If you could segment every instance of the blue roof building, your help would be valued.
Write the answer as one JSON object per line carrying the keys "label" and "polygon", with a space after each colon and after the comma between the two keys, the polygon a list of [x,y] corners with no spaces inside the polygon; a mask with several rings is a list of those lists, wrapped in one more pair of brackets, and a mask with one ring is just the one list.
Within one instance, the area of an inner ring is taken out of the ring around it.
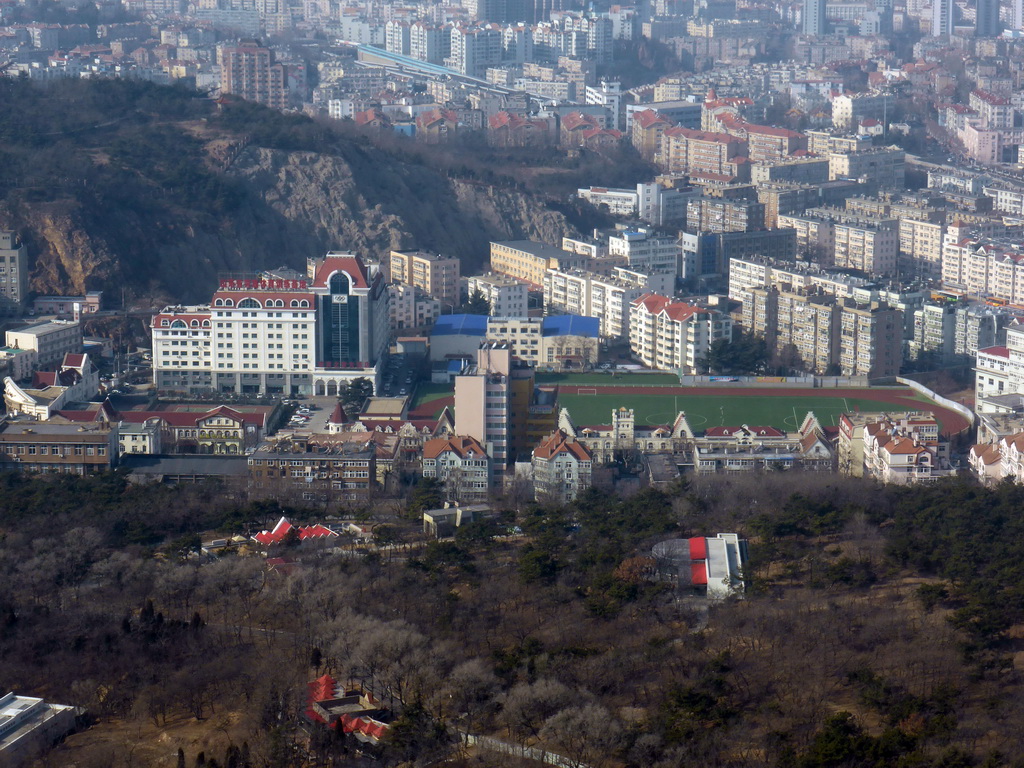
{"label": "blue roof building", "polygon": [[600,324],[599,318],[573,315],[556,315],[543,318],[542,336],[546,337],[561,336],[578,336],[590,338],[599,338]]}

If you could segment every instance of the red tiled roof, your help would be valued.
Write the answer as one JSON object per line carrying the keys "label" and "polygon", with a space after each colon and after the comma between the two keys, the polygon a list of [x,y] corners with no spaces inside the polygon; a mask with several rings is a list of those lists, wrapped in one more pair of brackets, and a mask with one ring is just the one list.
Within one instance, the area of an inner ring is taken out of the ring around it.
{"label": "red tiled roof", "polygon": [[328,255],[317,267],[314,282],[315,287],[327,287],[330,276],[339,271],[348,274],[352,281],[353,286],[359,288],[367,288],[369,284],[366,268],[361,259],[354,255],[347,254],[343,255]]}
{"label": "red tiled roof", "polygon": [[630,305],[637,306],[643,306],[649,314],[656,314],[661,311],[664,307],[671,303],[671,299],[662,295],[654,293],[647,293],[632,301]]}
{"label": "red tiled roof", "polygon": [[435,459],[442,454],[449,451],[456,454],[460,459],[468,457],[471,452],[476,456],[487,457],[486,451],[483,447],[475,438],[468,436],[454,436],[450,438],[438,438],[425,441],[422,452],[423,458],[430,459]]}
{"label": "red tiled roof", "polygon": [[592,456],[586,447],[574,440],[570,440],[564,431],[558,429],[538,444],[533,453],[535,457],[543,459],[550,459],[562,453],[568,453],[574,456],[578,461],[592,461]]}
{"label": "red tiled roof", "polygon": [[690,129],[679,126],[676,126],[665,130],[665,135],[675,137],[683,137],[689,140],[695,140],[722,143],[739,143],[740,139],[729,134]]}
{"label": "red tiled roof", "polygon": [[336,405],[334,410],[328,420],[328,424],[345,424],[349,421],[347,416],[341,403],[339,401]]}
{"label": "red tiled roof", "polygon": [[[271,531],[263,531],[252,538],[266,546],[281,542],[294,526],[283,516]],[[339,535],[319,523],[312,526],[297,527],[297,533],[300,541],[311,539],[321,539],[333,537]]]}
{"label": "red tiled roof", "polygon": [[649,109],[634,113],[633,118],[634,123],[639,125],[642,128],[648,128],[658,123],[669,125],[673,124],[669,120],[653,109]]}
{"label": "red tiled roof", "polygon": [[561,122],[563,130],[575,130],[581,128],[599,128],[597,119],[591,115],[584,114],[580,112],[572,112],[562,118]]}
{"label": "red tiled roof", "polygon": [[1009,358],[1009,351],[1007,347],[999,345],[977,350],[979,351],[977,352],[999,357]]}

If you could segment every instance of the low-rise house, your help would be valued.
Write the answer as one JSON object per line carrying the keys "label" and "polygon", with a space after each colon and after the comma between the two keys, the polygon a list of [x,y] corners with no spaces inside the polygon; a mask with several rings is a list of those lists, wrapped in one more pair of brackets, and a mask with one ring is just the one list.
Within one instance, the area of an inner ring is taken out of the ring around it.
{"label": "low-rise house", "polygon": [[416,139],[432,144],[443,143],[455,137],[459,121],[455,111],[438,108],[419,114],[416,118]]}
{"label": "low-rise house", "polygon": [[833,471],[835,467],[834,451],[824,429],[812,412],[808,412],[798,431],[794,433],[788,433],[771,426],[712,427],[694,441],[694,467],[699,474],[742,473],[755,471],[800,469],[812,471]]}
{"label": "low-rise house", "polygon": [[377,487],[376,446],[346,441],[334,435],[304,435],[294,434],[262,442],[247,459],[251,490],[269,497],[294,498],[299,495],[302,500],[329,503],[336,501],[365,501]]}
{"label": "low-rise house", "polygon": [[295,526],[285,517],[281,517],[272,530],[264,530],[252,537],[254,541],[267,548],[284,543],[291,533],[299,543],[312,542],[336,542],[340,534],[321,524],[316,524],[308,526]]}
{"label": "low-rise house", "polygon": [[423,515],[423,532],[436,538],[445,538],[454,535],[456,529],[464,525],[481,519],[491,514],[491,507],[486,504],[482,504],[463,506],[457,503],[453,504],[446,503],[442,508],[425,511]]}
{"label": "low-rise house", "polygon": [[572,502],[577,495],[590,486],[592,481],[593,457],[590,451],[581,443],[558,428],[534,449],[532,457],[533,476],[536,499],[564,503]]}
{"label": "low-rise house", "polygon": [[0,470],[29,472],[75,474],[82,475],[108,471],[117,466],[119,447],[117,426],[60,424],[46,422],[0,421]]}
{"label": "low-rise house", "polygon": [[304,713],[306,720],[350,735],[362,743],[376,745],[387,735],[390,725],[376,718],[382,716],[383,706],[372,694],[356,688],[347,688],[337,683],[334,678],[326,674],[307,685],[307,707]]}
{"label": "low-rise house", "polygon": [[969,455],[970,467],[981,482],[991,484],[1007,479],[1020,483],[1024,481],[1024,431],[1003,437],[994,443],[974,445]]}
{"label": "low-rise house", "polygon": [[743,591],[744,587],[743,570],[747,561],[747,542],[734,533],[720,533],[713,537],[692,537],[688,539],[675,539],[659,542],[652,550],[655,576],[658,580],[671,583],[678,589],[705,589],[708,599],[723,599]]}
{"label": "low-rise house", "polygon": [[5,378],[4,399],[7,413],[22,414],[44,421],[69,403],[89,400],[97,395],[99,387],[99,373],[87,354],[70,354],[65,354],[61,366],[55,371],[35,371],[31,387],[20,387],[11,377]]}
{"label": "low-rise house", "polygon": [[422,457],[422,473],[424,478],[433,478],[444,484],[447,500],[460,503],[486,500],[490,486],[492,473],[491,460],[478,440],[469,436],[455,436],[448,438],[431,439],[424,443]]}
{"label": "low-rise house", "polygon": [[863,430],[863,474],[886,483],[911,484],[930,481],[956,473],[948,465],[948,443],[939,439],[937,422],[932,417],[893,419],[883,415],[880,419],[866,423]]}

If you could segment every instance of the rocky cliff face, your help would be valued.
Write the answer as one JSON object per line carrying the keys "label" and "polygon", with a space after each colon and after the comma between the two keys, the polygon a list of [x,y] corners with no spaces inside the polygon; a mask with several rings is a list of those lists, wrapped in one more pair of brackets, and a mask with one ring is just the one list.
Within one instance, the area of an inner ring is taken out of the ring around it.
{"label": "rocky cliff face", "polygon": [[373,148],[355,146],[343,156],[246,147],[221,174],[236,183],[241,192],[229,211],[184,209],[166,189],[154,191],[153,199],[137,206],[132,201],[73,194],[56,201],[0,205],[0,227],[18,228],[29,244],[32,261],[32,288],[39,293],[76,293],[100,288],[119,298],[122,290],[160,300],[202,301],[208,297],[218,273],[287,265],[301,269],[307,257],[332,249],[379,257],[392,249],[416,248],[458,255],[469,270],[486,262],[489,239],[536,239],[554,243],[573,229],[562,214],[547,208],[542,201],[518,191],[452,180],[427,167],[405,163]]}

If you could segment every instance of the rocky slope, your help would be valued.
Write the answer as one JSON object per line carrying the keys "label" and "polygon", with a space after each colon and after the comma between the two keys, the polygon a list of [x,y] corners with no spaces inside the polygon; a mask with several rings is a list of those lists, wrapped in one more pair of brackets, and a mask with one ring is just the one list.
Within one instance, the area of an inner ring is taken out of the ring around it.
{"label": "rocky slope", "polygon": [[[331,134],[323,151],[270,147],[295,143],[291,134],[278,134],[263,142],[214,114],[189,121],[172,119],[176,94],[157,93],[169,106],[92,134],[73,133],[54,147],[26,143],[12,161],[23,179],[35,168],[33,183],[0,190],[0,228],[18,229],[30,247],[32,288],[39,293],[74,293],[103,288],[117,304],[124,293],[128,299],[200,301],[208,297],[218,274],[286,265],[301,269],[307,257],[335,249],[376,257],[396,248],[419,248],[458,255],[469,269],[486,262],[489,240],[529,238],[555,242],[573,227],[544,201],[510,187],[494,187],[451,178],[428,165],[409,162],[357,140]],[[47,100],[34,93],[36,120],[46,120]],[[25,132],[0,123],[0,148],[6,135],[21,138]],[[275,116],[287,130],[304,130],[306,124]],[[103,117],[111,116],[107,93]],[[202,112],[194,97],[189,109]],[[316,143],[303,135],[306,147]]]}

